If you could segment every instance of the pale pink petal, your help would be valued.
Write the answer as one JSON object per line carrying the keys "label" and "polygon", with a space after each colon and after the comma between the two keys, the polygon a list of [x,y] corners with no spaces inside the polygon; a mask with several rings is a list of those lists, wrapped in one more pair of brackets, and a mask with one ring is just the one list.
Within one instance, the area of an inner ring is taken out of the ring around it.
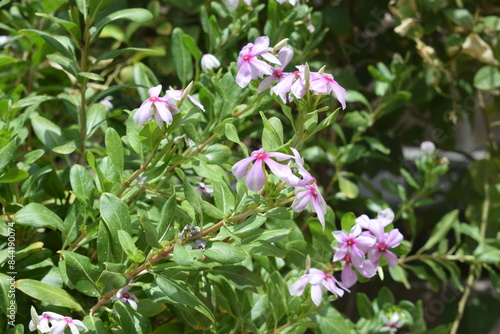
{"label": "pale pink petal", "polygon": [[352,287],[357,281],[357,276],[355,272],[353,270],[350,264],[346,264],[343,270],[342,269],[341,277],[342,283],[348,288]]}
{"label": "pale pink petal", "polygon": [[403,235],[400,233],[398,229],[393,229],[385,235],[386,239],[385,242],[388,247],[392,248],[396,247],[400,244],[403,239]]}
{"label": "pale pink petal", "polygon": [[267,63],[256,58],[252,58],[249,62],[252,75],[252,79],[256,79],[260,77],[265,74],[266,75],[272,75],[273,73],[273,68]]}
{"label": "pale pink petal", "polygon": [[264,160],[265,164],[269,167],[273,174],[277,176],[282,180],[286,182],[289,176],[293,175],[293,174],[290,167],[289,166],[278,163],[273,160],[269,158],[265,159]]}
{"label": "pale pink petal", "polygon": [[395,216],[393,211],[389,208],[386,208],[378,213],[378,215],[377,219],[384,227],[388,225],[393,221],[394,217]]}
{"label": "pale pink petal", "polygon": [[323,293],[322,289],[320,285],[314,285],[312,286],[311,287],[311,299],[316,306],[319,306],[321,303]]}
{"label": "pale pink petal", "polygon": [[365,260],[362,267],[356,267],[362,276],[369,278],[374,276],[376,274],[377,266],[379,265],[374,263],[370,260]]}
{"label": "pale pink petal", "polygon": [[255,160],[256,160],[256,157],[252,156],[251,157],[245,158],[239,161],[233,165],[232,170],[233,173],[237,179],[243,178],[247,173],[249,164]]}
{"label": "pale pink petal", "polygon": [[290,159],[294,158],[291,155],[278,152],[270,152],[269,154],[268,152],[268,157],[273,157],[277,159],[275,160],[281,161]]}
{"label": "pale pink petal", "polygon": [[303,211],[308,204],[312,197],[312,195],[309,189],[304,187],[296,187],[295,192],[296,197],[291,206],[292,208],[295,212],[299,212]]}
{"label": "pale pink petal", "polygon": [[203,105],[196,99],[194,98],[190,95],[188,95],[188,99],[196,106],[203,111],[205,111],[205,109]]}
{"label": "pale pink petal", "polygon": [[146,123],[152,116],[152,111],[151,113],[152,106],[152,102],[149,101],[149,99],[145,101],[144,101],[134,115],[134,122],[140,126]]}
{"label": "pale pink petal", "polygon": [[396,267],[396,266],[398,263],[398,259],[396,255],[392,252],[388,250],[387,249],[384,253],[385,258],[386,258],[389,265],[392,268]]}
{"label": "pale pink petal", "polygon": [[321,283],[325,278],[325,276],[326,274],[322,271],[318,269],[314,268],[310,268],[309,273],[310,278],[309,283],[313,285],[317,285]]}
{"label": "pale pink petal", "polygon": [[180,100],[182,96],[182,90],[178,90],[170,89],[166,91],[166,95],[172,99],[176,100]]}
{"label": "pale pink petal", "polygon": [[258,93],[260,93],[268,89],[271,85],[276,79],[277,78],[273,75],[272,75],[263,79],[260,83],[258,87]]}
{"label": "pale pink petal", "polygon": [[301,296],[303,293],[305,288],[309,282],[309,275],[303,275],[294,283],[289,287],[289,291],[292,296]]}
{"label": "pale pink petal", "polygon": [[264,53],[259,55],[267,61],[274,64],[278,65],[282,65],[278,58],[270,53]]}
{"label": "pale pink petal", "polygon": [[355,223],[359,225],[360,227],[365,229],[369,229],[370,225],[370,220],[368,216],[364,214],[359,217],[355,219]]}
{"label": "pale pink petal", "polygon": [[347,96],[347,91],[342,87],[335,81],[332,84],[332,89],[337,99],[341,104],[343,109],[347,108],[346,107],[346,104],[345,99]]}
{"label": "pale pink petal", "polygon": [[346,256],[349,249],[347,245],[344,246],[336,248],[334,248],[334,254],[333,261],[336,262],[343,260]]}
{"label": "pale pink petal", "polygon": [[259,55],[264,52],[267,52],[269,47],[270,42],[269,37],[265,36],[261,36],[257,38],[253,44],[252,50],[252,54],[255,55]]}
{"label": "pale pink petal", "polygon": [[318,202],[318,198],[316,197],[315,199],[314,196],[312,202],[313,206],[313,210],[312,211],[317,213],[317,216],[319,220],[323,227],[323,232],[325,228],[325,221],[324,214],[326,213],[326,209],[325,211]]}
{"label": "pale pink petal", "polygon": [[279,51],[278,56],[278,60],[279,60],[281,64],[281,68],[284,69],[289,63],[293,57],[294,52],[293,51],[292,47],[288,46],[285,46]]}
{"label": "pale pink petal", "polygon": [[152,97],[158,97],[160,94],[162,89],[162,85],[158,85],[158,86],[153,87],[148,90],[148,94]]}
{"label": "pale pink petal", "polygon": [[265,176],[262,163],[262,160],[258,159],[257,159],[254,163],[247,175],[246,182],[247,187],[251,190],[256,191],[260,190],[263,187],[265,183]]}
{"label": "pale pink petal", "polygon": [[168,125],[172,124],[173,120],[173,118],[171,112],[167,107],[165,103],[166,102],[160,101],[154,103],[155,106],[158,114],[160,115],[161,119],[167,123]]}
{"label": "pale pink petal", "polygon": [[252,79],[252,70],[248,62],[243,62],[239,68],[238,72],[236,76],[236,82],[239,86],[243,88],[247,86]]}

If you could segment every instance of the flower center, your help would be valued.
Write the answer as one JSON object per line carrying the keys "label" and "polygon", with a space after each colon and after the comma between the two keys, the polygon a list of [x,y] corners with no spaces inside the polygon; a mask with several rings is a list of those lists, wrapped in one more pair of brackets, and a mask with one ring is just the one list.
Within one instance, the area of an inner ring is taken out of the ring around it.
{"label": "flower center", "polygon": [[377,247],[380,252],[385,252],[387,249],[387,245],[384,243],[380,243],[382,244],[378,244]]}
{"label": "flower center", "polygon": [[252,56],[248,54],[249,55],[245,55],[243,58],[243,61],[250,61],[252,57]]}
{"label": "flower center", "polygon": [[64,317],[64,321],[69,324],[72,324],[73,322],[72,318],[68,317]]}
{"label": "flower center", "polygon": [[126,300],[125,301],[129,299],[130,299],[130,295],[127,293],[123,293],[122,296],[122,300]]}
{"label": "flower center", "polygon": [[159,98],[157,97],[153,97],[149,98],[149,101],[154,102],[152,103],[159,101]]}

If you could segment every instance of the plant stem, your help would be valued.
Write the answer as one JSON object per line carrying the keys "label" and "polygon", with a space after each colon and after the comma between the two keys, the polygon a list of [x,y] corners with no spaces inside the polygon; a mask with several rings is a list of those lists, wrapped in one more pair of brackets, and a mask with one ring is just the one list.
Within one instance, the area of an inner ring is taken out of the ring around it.
{"label": "plant stem", "polygon": [[[79,163],[83,162],[85,158],[86,136],[86,115],[87,111],[86,96],[87,85],[88,79],[82,77],[82,81],[80,89],[81,100],[80,103],[80,114],[79,112],[80,120],[79,129],[81,142],[80,147]],[[85,25],[83,39],[81,47],[81,55],[80,72],[89,72],[90,41],[90,35],[89,31],[91,22],[91,18],[87,18]]]}

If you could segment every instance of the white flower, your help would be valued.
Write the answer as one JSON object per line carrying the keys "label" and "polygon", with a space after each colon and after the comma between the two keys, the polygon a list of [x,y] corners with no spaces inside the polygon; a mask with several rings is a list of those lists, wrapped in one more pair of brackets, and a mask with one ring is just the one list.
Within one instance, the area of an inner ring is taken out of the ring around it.
{"label": "white flower", "polygon": [[115,300],[119,300],[125,303],[129,303],[131,307],[135,310],[137,310],[137,304],[138,300],[136,296],[132,293],[127,292],[130,290],[131,286],[129,285],[128,285],[117,292],[113,298]]}
{"label": "white flower", "polygon": [[208,71],[216,69],[220,67],[221,65],[220,61],[213,55],[211,54],[204,54],[201,59],[201,68],[203,72],[207,73]]}
{"label": "white flower", "polygon": [[69,327],[72,333],[73,334],[78,334],[79,330],[77,326],[82,328],[84,332],[88,332],[88,328],[79,320],[72,319],[71,317],[66,317],[62,315],[52,312],[44,312],[38,316],[33,308],[32,315],[32,319],[29,324],[29,330],[32,331],[38,330],[43,333],[58,334],[64,334],[66,327]]}

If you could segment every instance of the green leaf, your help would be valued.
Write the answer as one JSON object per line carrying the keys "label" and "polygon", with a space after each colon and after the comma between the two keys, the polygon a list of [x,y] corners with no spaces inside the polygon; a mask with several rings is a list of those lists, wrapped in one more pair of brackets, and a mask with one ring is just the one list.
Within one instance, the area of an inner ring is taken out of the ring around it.
{"label": "green leaf", "polygon": [[129,233],[123,230],[118,230],[117,233],[120,244],[123,250],[127,255],[129,259],[137,263],[142,263],[145,259],[143,252],[136,247],[134,242],[132,238]]}
{"label": "green leaf", "polygon": [[101,215],[109,231],[116,261],[119,262],[123,262],[126,257],[121,247],[118,235],[118,230],[123,230],[130,234],[132,233],[131,220],[127,205],[121,200],[114,195],[109,193],[103,193],[100,198],[100,209]]}
{"label": "green leaf", "polygon": [[36,203],[30,203],[17,212],[14,216],[14,221],[19,224],[22,225],[34,227],[48,227],[54,229],[61,229],[63,222],[60,217],[55,214],[55,213],[44,206],[40,204]]}
{"label": "green leaf", "polygon": [[2,171],[10,162],[14,161],[14,154],[16,150],[17,146],[16,139],[11,139],[5,146],[0,149],[0,171]]}
{"label": "green leaf", "polygon": [[148,246],[160,249],[162,248],[162,246],[159,242],[159,240],[157,232],[155,227],[150,221],[146,220],[142,220],[141,219],[140,224],[144,232],[146,243]]}
{"label": "green leaf", "polygon": [[96,60],[96,63],[102,61],[102,60],[113,59],[125,52],[135,51],[136,52],[150,52],[155,53],[156,51],[155,50],[146,48],[129,47],[127,48],[122,48],[115,50],[107,51],[103,52]]}
{"label": "green leaf", "polygon": [[407,170],[403,168],[401,168],[400,171],[402,175],[405,179],[408,184],[409,185],[414,188],[417,189],[419,189],[419,185]]}
{"label": "green leaf", "polygon": [[158,144],[162,140],[163,136],[162,132],[156,122],[149,122],[144,125],[140,131],[139,136],[141,143],[143,144],[151,151],[155,150]]}
{"label": "green leaf", "polygon": [[172,55],[174,66],[177,76],[181,81],[184,88],[187,84],[193,77],[192,65],[192,61],[191,56],[186,47],[184,46],[183,39],[184,34],[181,28],[175,27],[172,33],[171,40]]}
{"label": "green leaf", "polygon": [[116,301],[114,304],[114,309],[116,316],[117,320],[124,332],[142,334],[148,334],[152,332],[151,325],[150,321],[145,317],[133,309],[128,303],[124,303],[120,301]]}
{"label": "green leaf", "polygon": [[359,314],[362,318],[369,319],[373,318],[375,314],[373,307],[370,300],[366,294],[364,293],[358,292],[356,295],[356,301],[357,307]]}
{"label": "green leaf", "polygon": [[341,191],[347,198],[352,199],[357,197],[359,192],[359,189],[357,185],[341,175],[339,175],[338,178],[339,183],[339,187]]}
{"label": "green leaf", "polygon": [[118,289],[123,287],[127,285],[128,279],[125,274],[127,268],[124,264],[112,263],[104,262],[105,269],[101,273],[99,277],[96,282],[99,287],[103,288],[104,291],[108,291]]}
{"label": "green leaf", "polygon": [[267,285],[261,276],[251,271],[243,266],[237,265],[235,266],[222,266],[214,267],[213,269],[207,270],[209,278],[215,282],[219,282],[221,277],[222,278],[229,280],[236,289],[245,290],[260,294],[265,293],[267,289]]}
{"label": "green leaf", "polygon": [[203,54],[201,50],[198,48],[197,44],[194,40],[191,35],[184,34],[182,38],[183,43],[186,48],[195,59],[196,64],[199,64]]}
{"label": "green leaf", "polygon": [[29,32],[33,32],[37,34],[42,37],[45,41],[57,51],[67,57],[71,59],[75,58],[74,50],[74,46],[69,38],[65,36],[52,35],[42,31],[34,29],[23,29],[18,32],[22,34]]}
{"label": "green leaf", "polygon": [[225,126],[225,132],[224,132],[227,138],[231,141],[239,145],[241,148],[245,156],[249,156],[247,145],[243,144],[239,138],[238,132],[234,124],[230,123],[226,123]]}
{"label": "green leaf", "polygon": [[77,75],[78,77],[87,79],[95,81],[103,81],[105,80],[102,76],[95,73],[89,72],[79,72]]}
{"label": "green leaf", "polygon": [[192,265],[195,261],[190,253],[183,244],[176,244],[174,248],[173,255],[173,261],[182,266],[186,266],[188,267]]}
{"label": "green leaf", "polygon": [[395,304],[395,300],[393,295],[389,288],[383,286],[378,293],[377,298],[376,298],[378,306],[382,309],[386,307],[389,307]]}
{"label": "green leaf", "polygon": [[36,136],[44,145],[51,149],[53,149],[63,144],[64,140],[61,128],[57,125],[49,120],[41,116],[33,116],[31,119],[31,123]]}
{"label": "green leaf", "polygon": [[267,119],[263,112],[260,112],[264,127],[262,134],[262,144],[265,149],[269,152],[274,151],[280,148],[283,144],[283,126],[279,118],[275,117],[271,117],[270,119]]}
{"label": "green leaf", "polygon": [[229,147],[226,146],[221,144],[214,144],[210,146],[204,151],[204,155],[208,161],[208,163],[215,164],[221,164],[227,161],[231,155],[232,153]]}
{"label": "green leaf", "polygon": [[4,55],[0,55],[0,68],[3,67],[7,66],[11,66],[13,64],[18,62],[19,60],[13,57],[8,56]]}
{"label": "green leaf", "polygon": [[93,297],[99,297],[101,294],[96,282],[100,272],[97,266],[92,264],[87,256],[85,256],[69,251],[61,250],[57,252],[62,255],[65,261],[66,273],[69,280],[74,285],[76,289],[86,295]]}
{"label": "green leaf", "polygon": [[108,127],[105,134],[105,143],[107,152],[110,159],[115,169],[120,176],[123,172],[124,166],[124,149],[122,145],[121,139],[117,131],[110,127]]}
{"label": "green leaf", "polygon": [[204,315],[212,321],[215,321],[214,317],[212,313],[208,307],[197,297],[192,289],[183,281],[177,281],[163,276],[157,275],[155,279],[158,286],[165,295],[165,298],[173,302],[193,308]]}
{"label": "green leaf", "polygon": [[472,15],[467,9],[463,8],[449,8],[444,10],[444,14],[454,23],[459,26],[464,27],[469,30],[473,30],[474,20]]}
{"label": "green leaf", "polygon": [[500,249],[490,245],[483,243],[482,243],[475,249],[474,253],[477,262],[482,263],[496,264],[500,263]]}
{"label": "green leaf", "polygon": [[25,171],[20,169],[14,168],[15,169],[11,169],[4,174],[0,176],[0,183],[13,183],[21,181],[27,178],[30,175]]}
{"label": "green leaf", "polygon": [[70,182],[73,192],[77,198],[90,205],[93,201],[93,193],[95,188],[94,181],[92,177],[85,167],[76,164],[71,167],[70,172]]}
{"label": "green leaf", "polygon": [[122,19],[130,20],[136,22],[143,23],[149,21],[153,19],[153,15],[147,10],[142,8],[128,8],[130,9],[125,9],[113,12],[102,19],[98,22],[97,22],[95,26],[95,30],[92,32],[91,39],[94,39],[99,36],[101,31],[105,25],[109,24],[118,20],[124,20]]}
{"label": "green leaf", "polygon": [[107,112],[106,106],[100,103],[94,103],[87,112],[86,119],[86,134],[87,138],[91,137],[97,129],[99,125],[105,121]]}
{"label": "green leaf", "polygon": [[[11,106],[14,108],[22,108],[26,107],[40,104],[40,103],[52,100],[57,100],[57,98],[53,96],[42,95],[39,95],[35,96],[29,96],[25,98],[19,100]],[[42,117],[40,116],[34,116],[37,117]]]}
{"label": "green leaf", "polygon": [[489,66],[484,66],[478,70],[474,76],[473,83],[474,81],[474,87],[481,90],[492,90],[500,88],[500,71],[497,67]]}
{"label": "green leaf", "polygon": [[422,248],[416,253],[419,254],[431,248],[435,245],[442,239],[443,239],[454,224],[458,224],[458,210],[454,210],[444,215],[440,220],[435,226],[430,234],[429,238]]}
{"label": "green leaf", "polygon": [[83,310],[79,303],[67,292],[63,289],[56,287],[50,285],[43,282],[31,279],[22,279],[16,281],[16,288],[20,290],[33,298],[40,300],[49,304],[49,305],[65,307],[69,308],[77,312],[83,312]]}
{"label": "green leaf", "polygon": [[353,212],[348,212],[344,214],[341,219],[341,226],[342,230],[347,232],[349,233],[351,229],[355,224],[355,221],[356,217]]}
{"label": "green leaf", "polygon": [[185,198],[189,203],[196,211],[202,220],[203,212],[203,202],[200,195],[192,186],[189,181],[187,177],[184,177],[183,182],[183,187]]}
{"label": "green leaf", "polygon": [[157,226],[157,233],[159,237],[158,239],[161,243],[165,238],[165,237],[170,230],[170,228],[176,217],[175,212],[177,204],[176,199],[176,195],[175,190],[170,198],[166,201],[161,210],[160,216],[160,220]]}
{"label": "green leaf", "polygon": [[220,263],[235,263],[240,262],[246,259],[248,255],[239,247],[233,244],[229,244],[224,242],[213,242],[212,244],[208,243],[205,250],[204,255],[209,258]]}

